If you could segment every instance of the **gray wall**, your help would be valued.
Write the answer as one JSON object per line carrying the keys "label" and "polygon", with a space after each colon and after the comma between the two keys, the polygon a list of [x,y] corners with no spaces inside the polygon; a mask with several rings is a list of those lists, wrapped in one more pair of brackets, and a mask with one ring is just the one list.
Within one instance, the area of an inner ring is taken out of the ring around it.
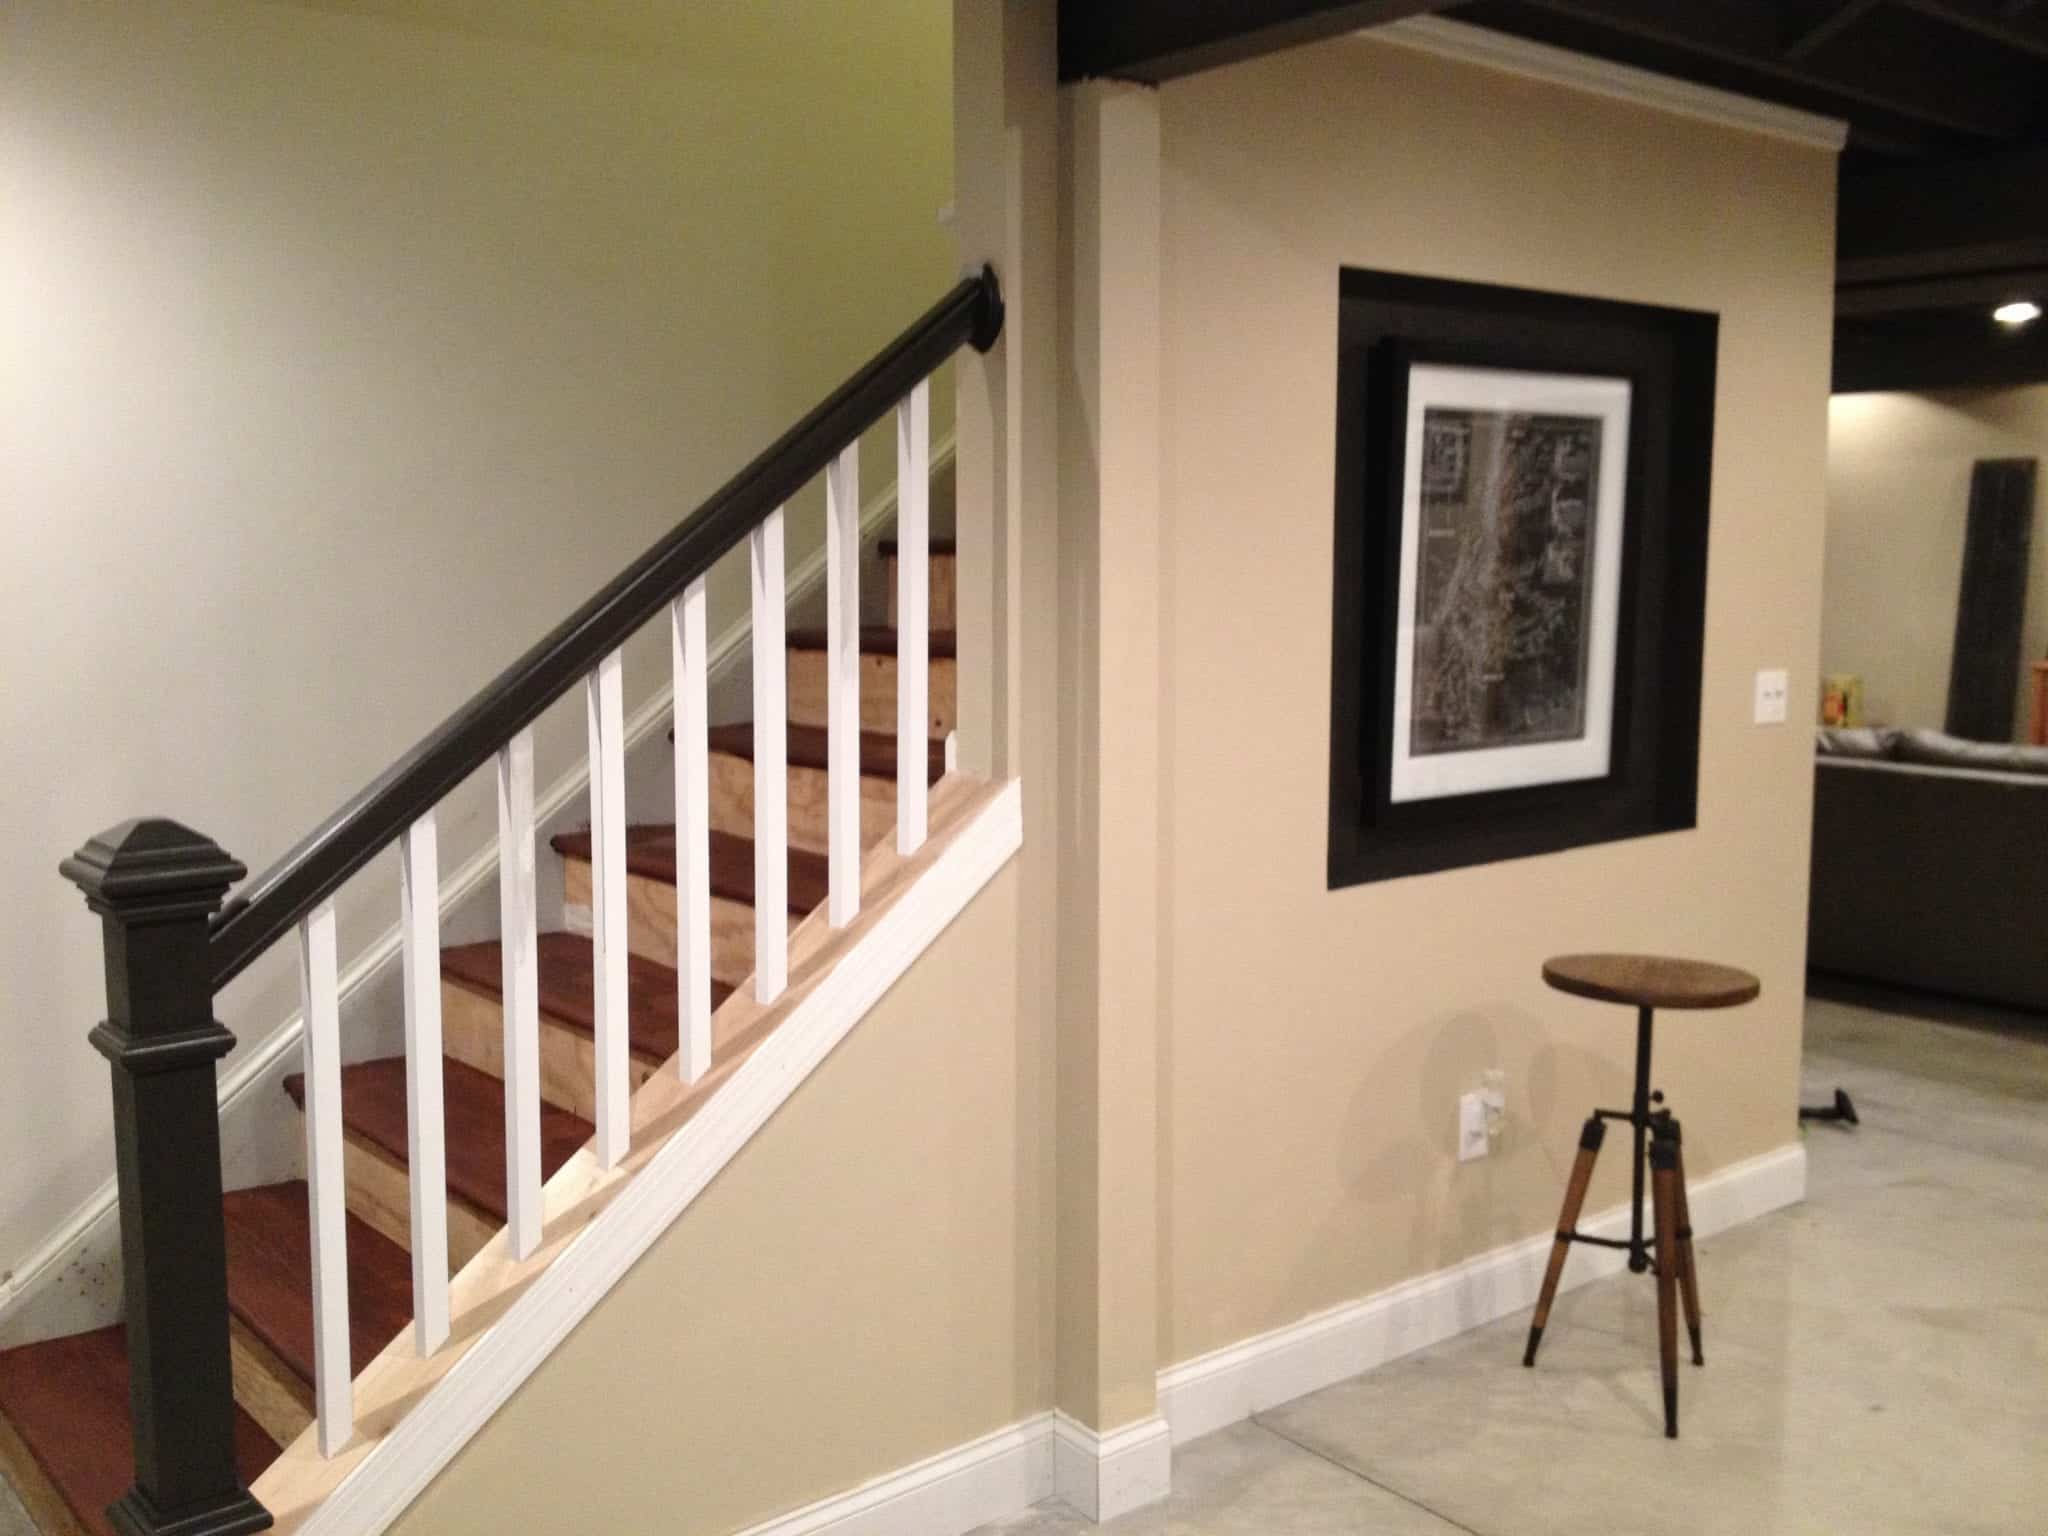
{"label": "gray wall", "polygon": [[[944,0],[872,0],[857,9],[768,0],[743,7],[459,0],[163,0],[115,6],[17,0],[0,21],[0,499],[11,537],[1,566],[0,839],[10,852],[0,898],[0,1308],[25,1279],[24,1260],[111,1175],[104,1067],[82,1038],[103,1008],[96,927],[54,873],[57,860],[97,828],[138,812],[174,814],[260,868],[518,653],[936,297],[958,265],[938,212],[950,199],[950,10]],[[296,1011],[294,967],[275,955],[221,1000],[247,1051]],[[343,898],[343,965],[396,919],[395,866],[382,860]],[[491,801],[473,784],[444,808],[444,875],[492,840]],[[543,723],[538,778],[544,787],[574,769],[584,727],[574,700]],[[667,681],[665,640],[628,654],[629,709]],[[713,634],[741,617],[743,565],[713,583]],[[819,540],[815,495],[792,509],[791,564]],[[892,454],[868,455],[869,490],[893,478]],[[950,389],[936,391],[941,441],[950,425]]]}
{"label": "gray wall", "polygon": [[[1835,396],[1830,409],[1828,526],[1823,596],[1822,663],[1825,672],[1853,672],[1863,677],[1867,718],[1875,723],[1940,728],[1945,719],[1972,464],[1982,457],[2048,457],[2048,385],[2001,390],[1940,392],[1932,394],[1869,393]],[[2048,535],[2037,508],[2022,646],[2026,661],[2048,655]],[[2031,678],[2023,661],[2014,733],[2025,740],[2031,709]]]}

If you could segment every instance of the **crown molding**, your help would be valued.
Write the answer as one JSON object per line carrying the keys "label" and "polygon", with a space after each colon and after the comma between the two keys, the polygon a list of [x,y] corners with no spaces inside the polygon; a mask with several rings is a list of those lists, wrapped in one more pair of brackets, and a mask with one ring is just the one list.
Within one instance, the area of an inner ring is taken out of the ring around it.
{"label": "crown molding", "polygon": [[1432,16],[1419,16],[1354,33],[1356,37],[1393,44],[1678,115],[1838,153],[1844,148],[1849,130],[1846,122],[1475,26]]}

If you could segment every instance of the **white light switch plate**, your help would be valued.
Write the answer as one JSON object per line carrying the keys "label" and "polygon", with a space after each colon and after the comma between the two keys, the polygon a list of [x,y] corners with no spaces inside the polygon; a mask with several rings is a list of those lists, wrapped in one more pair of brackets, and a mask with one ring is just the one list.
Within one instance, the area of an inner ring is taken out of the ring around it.
{"label": "white light switch plate", "polygon": [[1782,669],[1767,669],[1756,672],[1754,719],[1756,724],[1783,724],[1787,721],[1789,682],[1788,673]]}

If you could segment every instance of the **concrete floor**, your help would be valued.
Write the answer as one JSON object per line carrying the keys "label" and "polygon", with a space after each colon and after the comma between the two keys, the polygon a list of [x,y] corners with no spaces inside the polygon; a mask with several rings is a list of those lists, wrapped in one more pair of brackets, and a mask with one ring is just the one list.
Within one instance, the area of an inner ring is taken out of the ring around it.
{"label": "concrete floor", "polygon": [[[1527,1319],[1514,1317],[1328,1389],[1179,1450],[1170,1502],[1101,1528],[1115,1536],[1531,1536],[1552,1532],[1666,1536],[1919,1533],[1959,1536],[2048,1532],[2048,1027],[2025,1028],[1980,1012],[1869,997],[1810,1000],[1807,1016],[1806,1099],[1813,1103],[1846,1086],[1865,1119],[1860,1131],[1812,1130],[1809,1201],[1701,1245],[1709,1366],[1682,1379],[1682,1440],[1661,1438],[1651,1288],[1623,1275],[1566,1295],[1555,1308],[1537,1372],[1518,1367]],[[1074,1536],[1097,1530],[1054,1503],[983,1536]],[[0,1481],[0,1536],[36,1535]]]}
{"label": "concrete floor", "polygon": [[[1554,1310],[1537,1371],[1519,1367],[1526,1317],[1508,1319],[1287,1405],[1179,1450],[1170,1502],[1100,1528],[1117,1536],[1314,1536],[1343,1532],[1402,1536],[1654,1533],[1658,1536],[1907,1533],[2048,1533],[2048,1028],[1944,1005],[1848,995],[1810,1000],[1806,1018],[1805,1100],[1820,1103],[1845,1086],[1863,1117],[1861,1129],[1811,1128],[1809,1201],[1701,1245],[1707,1368],[1683,1368],[1680,1441],[1662,1438],[1651,1285],[1625,1274],[1567,1295]],[[1054,1503],[986,1532],[1006,1536],[1076,1536],[1096,1529]]]}

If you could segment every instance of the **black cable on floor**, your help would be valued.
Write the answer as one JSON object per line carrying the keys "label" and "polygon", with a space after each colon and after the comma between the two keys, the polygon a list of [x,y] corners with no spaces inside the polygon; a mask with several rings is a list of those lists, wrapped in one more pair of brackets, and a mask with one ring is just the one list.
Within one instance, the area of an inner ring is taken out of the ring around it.
{"label": "black cable on floor", "polygon": [[1255,1426],[1343,1472],[1400,1500],[1469,1536],[1486,1536],[1480,1532],[1401,1490],[1379,1481],[1359,1469],[1281,1431],[1254,1413],[1250,1420]]}

